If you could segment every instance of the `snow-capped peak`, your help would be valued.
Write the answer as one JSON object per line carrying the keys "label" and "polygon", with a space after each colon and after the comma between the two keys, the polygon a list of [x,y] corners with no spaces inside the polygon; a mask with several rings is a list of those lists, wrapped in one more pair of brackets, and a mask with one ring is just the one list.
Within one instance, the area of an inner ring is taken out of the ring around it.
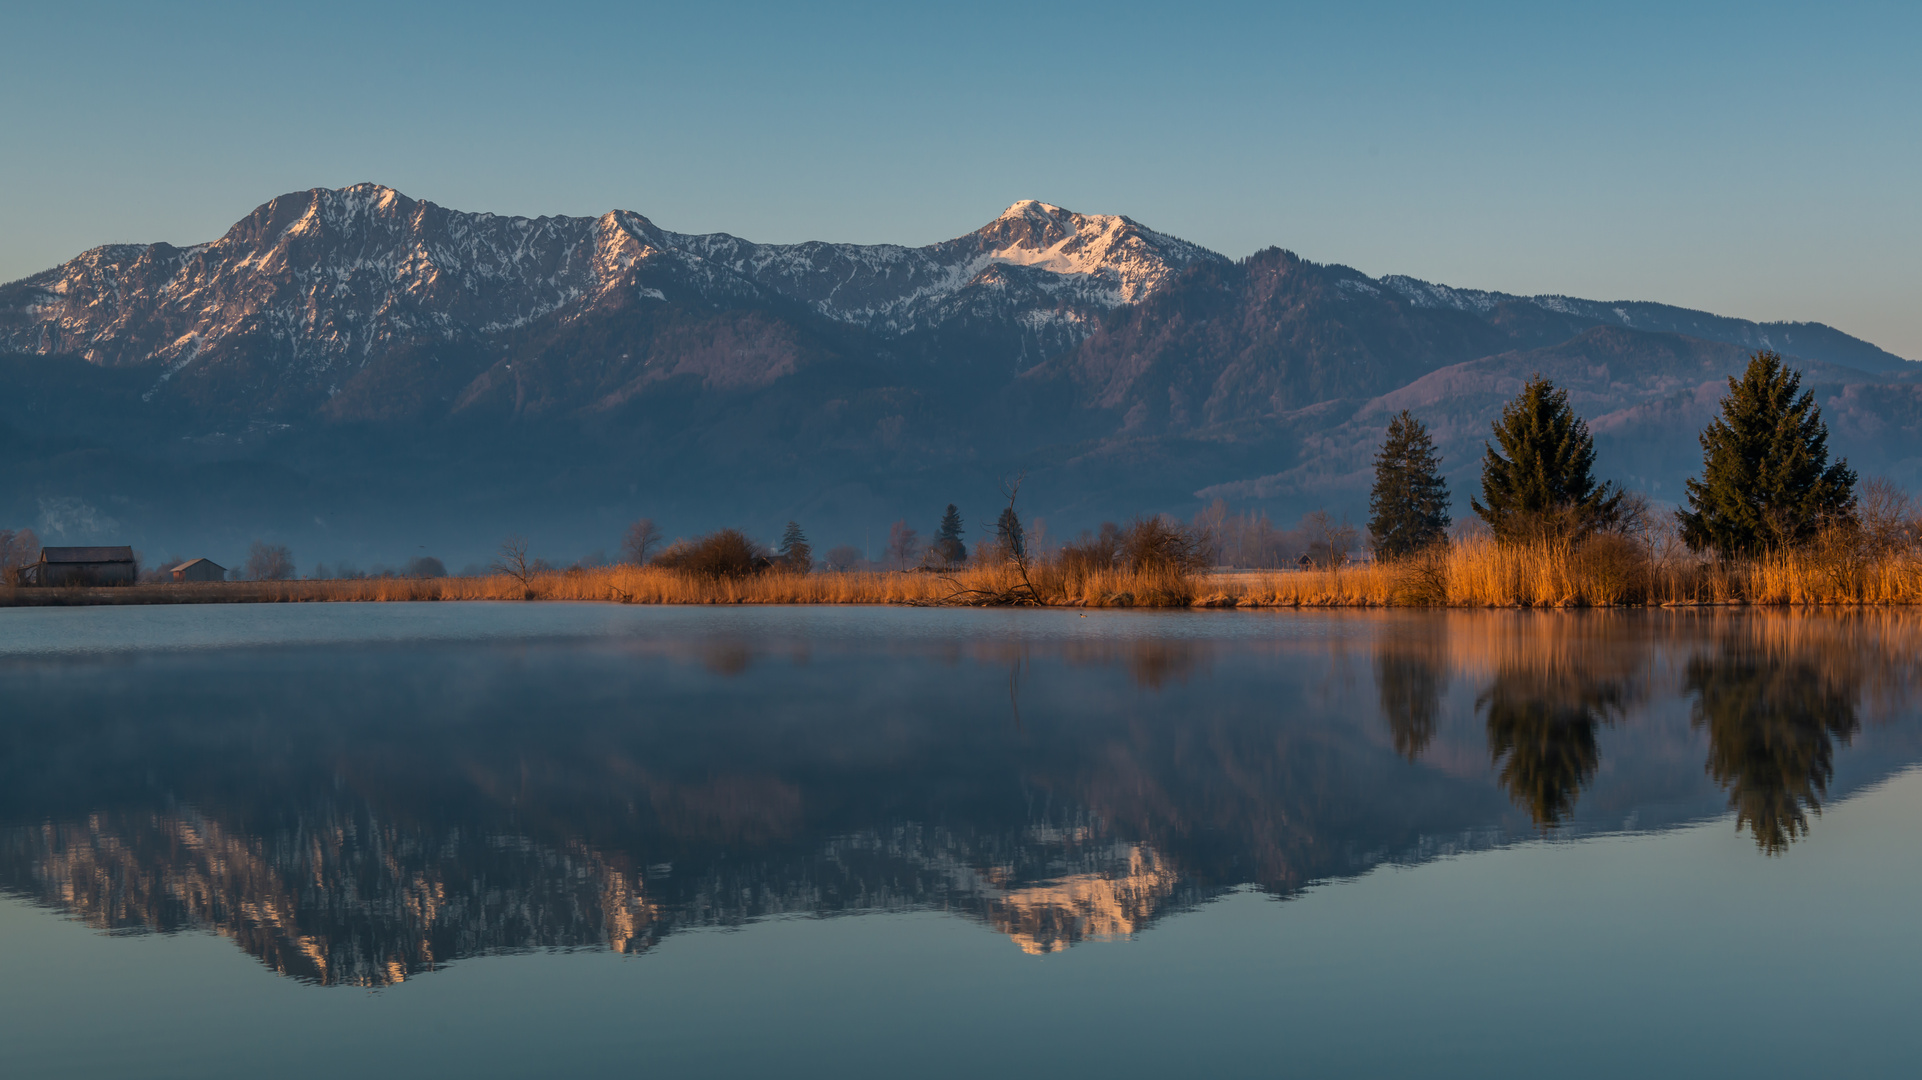
{"label": "snow-capped peak", "polygon": [[31,313],[28,323],[0,340],[43,351],[73,351],[99,363],[218,364],[228,342],[272,341],[304,378],[333,385],[341,372],[403,342],[474,340],[547,318],[573,319],[589,309],[646,299],[717,304],[799,302],[827,318],[889,337],[938,329],[954,321],[1003,327],[1018,340],[1011,350],[1032,359],[1069,347],[1088,333],[1100,312],[1140,300],[1185,266],[1220,256],[1113,215],[1083,215],[1037,200],[1021,200],[981,230],[922,247],[820,243],[763,245],[724,234],[675,234],[628,210],[591,217],[520,217],[449,210],[376,183],[290,192],[260,206],[215,242],[189,249],[139,245],[106,247],[32,279],[17,306]]}
{"label": "snow-capped peak", "polygon": [[1055,205],[1031,199],[1022,199],[1012,204],[997,217],[997,221],[1015,218],[1040,218],[1054,220],[1064,216],[1071,217],[1078,216]]}

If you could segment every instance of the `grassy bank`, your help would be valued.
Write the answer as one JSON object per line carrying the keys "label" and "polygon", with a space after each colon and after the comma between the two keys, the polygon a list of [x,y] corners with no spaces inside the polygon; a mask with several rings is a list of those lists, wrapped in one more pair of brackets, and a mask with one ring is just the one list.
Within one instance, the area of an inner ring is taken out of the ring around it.
{"label": "grassy bank", "polygon": [[1604,537],[1581,548],[1550,544],[1504,545],[1483,539],[1462,541],[1408,561],[1258,577],[1242,590],[1246,601],[1261,606],[1590,607],[1742,604],[1780,606],[1922,604],[1922,555],[1909,551],[1867,552],[1848,544],[1817,545],[1739,562],[1713,562],[1682,552],[1659,553],[1619,537]]}
{"label": "grassy bank", "polygon": [[[112,588],[0,588],[0,606],[63,606],[231,603],[507,600],[565,600],[657,604],[858,604],[937,605],[953,602],[966,592],[1002,594],[1020,585],[1021,577],[1010,568],[965,568],[951,574],[872,572],[793,574],[774,572],[739,578],[704,578],[662,568],[624,565],[535,574],[525,582],[508,575],[420,579],[388,578],[143,585]],[[1187,606],[1204,584],[1197,577],[1178,573],[1112,571],[1070,576],[1042,571],[1034,575],[1049,604],[1092,606]]]}
{"label": "grassy bank", "polygon": [[1126,607],[1587,607],[1738,604],[1792,606],[1922,604],[1922,556],[1907,550],[1872,553],[1831,544],[1740,563],[1712,563],[1681,553],[1665,556],[1612,536],[1579,548],[1551,545],[1500,545],[1488,540],[1465,540],[1408,561],[1317,570],[1218,573],[1077,569],[1058,564],[1035,566],[1025,578],[1011,567],[969,568],[950,574],[863,572],[801,574],[769,573],[734,579],[703,578],[657,567],[616,566],[537,574],[525,581],[508,576],[173,584],[91,589],[32,588],[0,590],[0,606],[296,602],[312,601],[575,600],[654,604],[927,604],[989,603],[1034,598],[1049,606]]}

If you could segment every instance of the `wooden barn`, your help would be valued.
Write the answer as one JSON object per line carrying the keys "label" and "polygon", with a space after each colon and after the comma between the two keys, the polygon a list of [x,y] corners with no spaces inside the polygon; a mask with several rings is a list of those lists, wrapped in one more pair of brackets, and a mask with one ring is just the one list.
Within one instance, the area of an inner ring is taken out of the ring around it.
{"label": "wooden barn", "polygon": [[225,580],[226,568],[204,557],[194,559],[172,568],[170,572],[173,582],[219,582]]}
{"label": "wooden barn", "polygon": [[137,570],[134,553],[130,546],[100,546],[96,547],[43,547],[38,561],[20,568],[16,573],[17,584],[33,586],[106,586],[131,585],[136,582]]}

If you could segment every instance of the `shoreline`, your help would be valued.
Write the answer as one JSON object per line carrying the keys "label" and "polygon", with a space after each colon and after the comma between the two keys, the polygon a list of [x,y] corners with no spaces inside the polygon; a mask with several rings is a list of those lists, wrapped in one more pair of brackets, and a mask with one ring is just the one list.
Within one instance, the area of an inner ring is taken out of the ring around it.
{"label": "shoreline", "polygon": [[1145,588],[1096,588],[1043,603],[972,602],[952,596],[964,585],[980,589],[979,577],[997,571],[967,571],[953,577],[899,572],[824,573],[726,581],[693,580],[649,569],[627,567],[611,570],[541,575],[524,584],[509,576],[200,583],[154,583],[108,587],[0,587],[0,608],[155,606],[211,604],[456,602],[469,601],[526,602],[560,601],[670,606],[818,606],[1025,607],[1038,609],[1273,610],[1587,610],[1890,608],[1922,606],[1922,596],[1877,598],[1786,594],[1764,599],[1730,595],[1598,602],[1579,596],[1511,600],[1397,596],[1398,590],[1343,587],[1340,578],[1379,576],[1379,571],[1239,571],[1195,576],[1183,590],[1158,581]]}

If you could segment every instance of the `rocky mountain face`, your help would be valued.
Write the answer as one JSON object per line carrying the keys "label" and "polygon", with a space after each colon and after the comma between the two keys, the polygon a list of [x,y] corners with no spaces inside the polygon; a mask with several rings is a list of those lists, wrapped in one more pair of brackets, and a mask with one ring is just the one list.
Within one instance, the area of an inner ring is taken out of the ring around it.
{"label": "rocky mountain face", "polygon": [[374,184],[292,193],[266,203],[210,244],[107,245],[0,290],[0,366],[12,390],[0,404],[0,445],[14,465],[0,490],[0,514],[81,536],[84,520],[160,543],[273,531],[329,546],[539,530],[515,515],[551,522],[553,544],[588,549],[623,517],[648,512],[680,529],[811,519],[840,541],[956,498],[992,501],[999,479],[1025,471],[1036,509],[1069,526],[1227,496],[1287,514],[1321,504],[1352,510],[1385,411],[1415,405],[1442,428],[1451,465],[1469,466],[1498,401],[1536,368],[1571,380],[1599,430],[1634,452],[1618,471],[1662,495],[1680,490],[1695,424],[1750,349],[1775,347],[1807,366],[1843,415],[1837,447],[1912,482],[1920,460],[1908,362],[1822,324],[1745,322],[1667,306],[1477,292],[1308,262],[1276,248],[1237,262],[1133,222],[1024,200],[967,236],[927,246],[754,243],[731,236],[675,234],[632,212],[534,219],[456,212]]}
{"label": "rocky mountain face", "polygon": [[[1119,217],[1081,215],[1027,200],[969,236],[923,248],[835,244],[761,245],[730,236],[672,234],[634,212],[614,211],[597,218],[521,218],[454,212],[377,185],[291,193],[261,206],[217,241],[192,247],[109,245],[10,286],[0,296],[0,341],[11,351],[74,355],[99,366],[146,368],[152,379],[147,395],[184,397],[207,407],[350,419],[388,411],[351,393],[359,383],[389,385],[423,365],[460,363],[466,378],[510,363],[517,344],[608,322],[662,323],[659,310],[750,311],[763,316],[699,342],[666,333],[608,394],[681,373],[697,373],[711,389],[761,386],[795,372],[797,328],[773,329],[783,321],[855,328],[881,343],[957,332],[996,339],[1008,355],[994,358],[1004,370],[1074,346],[1105,311],[1140,300],[1188,265],[1222,257]],[[456,410],[485,392],[456,395]],[[328,407],[344,391],[354,405]],[[604,393],[579,404],[606,405]]]}

